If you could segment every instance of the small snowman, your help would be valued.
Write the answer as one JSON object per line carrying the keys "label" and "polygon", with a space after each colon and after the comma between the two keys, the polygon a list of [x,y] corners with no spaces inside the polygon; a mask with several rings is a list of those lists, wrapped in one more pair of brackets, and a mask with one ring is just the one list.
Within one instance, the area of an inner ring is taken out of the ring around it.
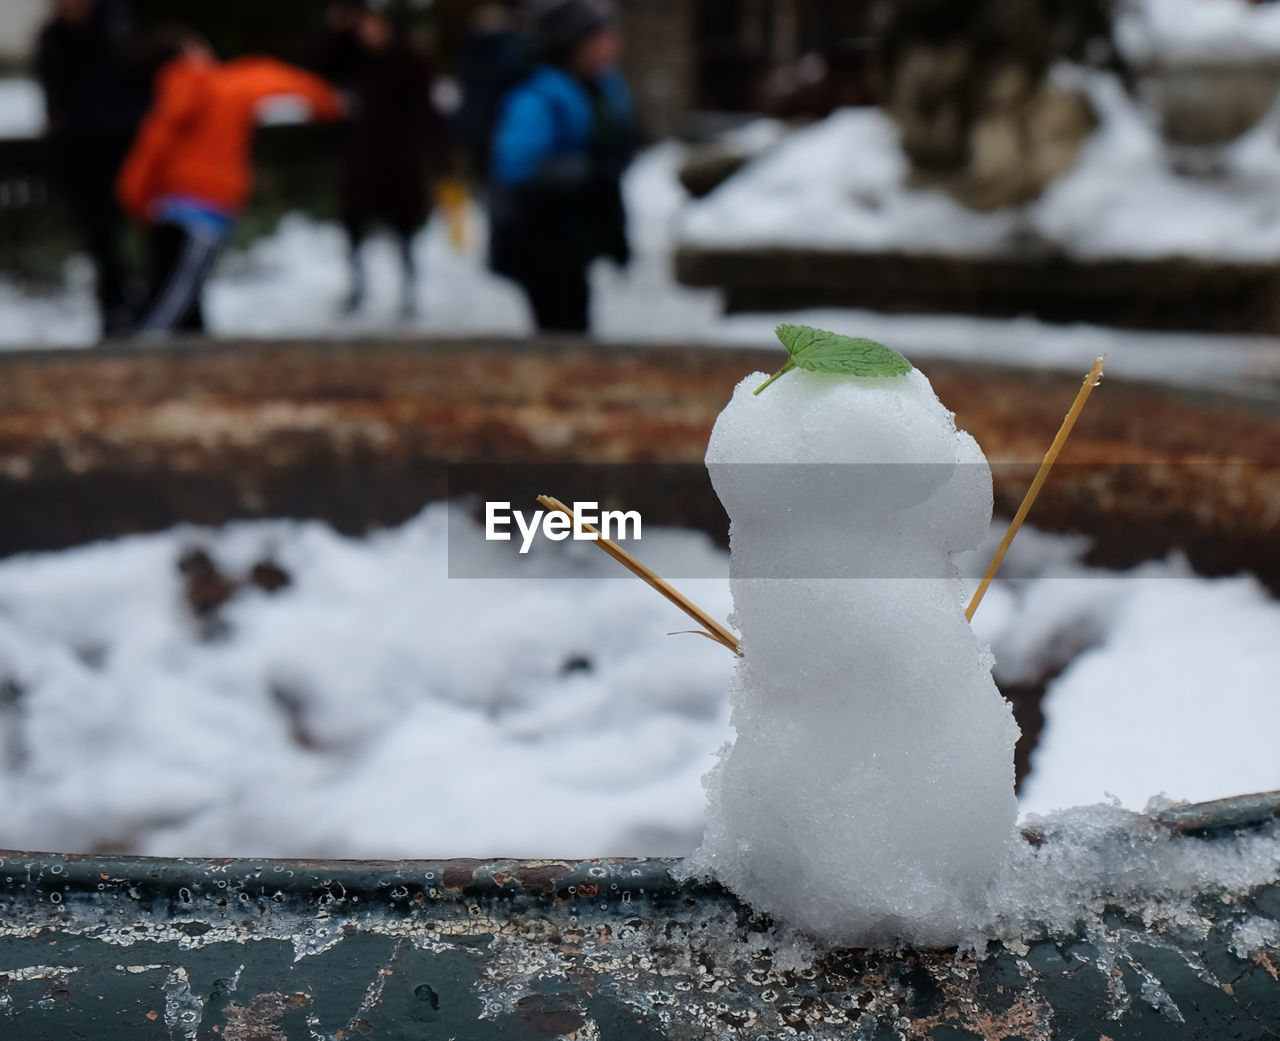
{"label": "small snowman", "polygon": [[830,942],[853,945],[918,944],[943,947],[971,939],[988,919],[992,887],[1011,855],[1016,823],[1013,752],[1019,730],[991,675],[992,658],[965,620],[965,588],[950,555],[976,546],[987,534],[992,512],[991,471],[980,448],[939,401],[925,376],[883,345],[785,325],[778,332],[791,354],[783,379],[756,374],[743,380],[715,424],[705,459],[712,482],[731,519],[731,585],[742,653],[732,689],[734,739],[706,780],[709,796],[705,837],[685,871],[715,878],[759,911]]}

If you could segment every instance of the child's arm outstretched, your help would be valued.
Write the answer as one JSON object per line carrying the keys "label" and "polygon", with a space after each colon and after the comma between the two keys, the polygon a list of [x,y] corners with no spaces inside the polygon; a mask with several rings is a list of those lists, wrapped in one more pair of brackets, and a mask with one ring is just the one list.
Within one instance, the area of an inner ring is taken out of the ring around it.
{"label": "child's arm outstretched", "polygon": [[254,57],[239,60],[248,78],[249,88],[258,100],[284,95],[300,97],[310,105],[314,118],[320,121],[333,121],[346,114],[346,104],[340,92],[323,79],[299,68],[273,59]]}

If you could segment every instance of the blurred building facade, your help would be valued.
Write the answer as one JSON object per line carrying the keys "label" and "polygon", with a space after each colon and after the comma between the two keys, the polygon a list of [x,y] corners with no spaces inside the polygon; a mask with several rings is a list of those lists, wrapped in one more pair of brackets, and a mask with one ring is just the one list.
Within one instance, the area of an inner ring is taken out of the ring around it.
{"label": "blurred building facade", "polygon": [[[628,42],[628,71],[650,131],[657,135],[679,132],[684,115],[691,111],[743,112],[786,109],[820,82],[836,81],[834,98],[845,103],[861,99],[846,85],[862,77],[869,4],[855,0],[621,0],[620,7]],[[820,100],[815,106],[820,109],[829,104]]]}
{"label": "blurred building facade", "polygon": [[[658,136],[678,131],[684,113],[691,110],[750,111],[767,107],[769,97],[792,84],[779,74],[808,54],[837,69],[855,60],[865,33],[866,0],[617,0],[628,41],[628,71],[651,133]],[[324,0],[275,0],[266,6],[255,0],[183,0],[180,17],[209,35],[217,50],[225,55],[261,50],[294,60],[304,57],[326,5]],[[48,0],[1,0],[0,5],[0,61],[18,65],[28,57],[38,27],[47,16]],[[446,62],[450,45],[459,39],[468,14],[479,0],[440,0],[430,5],[407,4],[433,21]],[[133,0],[134,9],[143,23],[175,17],[173,0]],[[804,75],[815,72],[811,63]]]}
{"label": "blurred building facade", "polygon": [[47,0],[4,0],[0,5],[0,62],[16,65],[22,62],[29,56],[33,39],[47,15]]}

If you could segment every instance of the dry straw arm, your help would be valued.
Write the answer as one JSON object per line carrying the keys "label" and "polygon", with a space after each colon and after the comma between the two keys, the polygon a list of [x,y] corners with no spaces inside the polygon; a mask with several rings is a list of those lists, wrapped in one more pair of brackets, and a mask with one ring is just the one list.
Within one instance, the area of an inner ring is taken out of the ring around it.
{"label": "dry straw arm", "polygon": [[594,535],[601,549],[656,590],[665,598],[686,613],[705,629],[701,634],[724,646],[740,656],[739,641],[734,634],[616,543],[603,537],[597,529],[578,518],[572,509],[557,499],[544,495],[537,499],[544,507],[566,515],[571,519],[576,529],[586,531]]}

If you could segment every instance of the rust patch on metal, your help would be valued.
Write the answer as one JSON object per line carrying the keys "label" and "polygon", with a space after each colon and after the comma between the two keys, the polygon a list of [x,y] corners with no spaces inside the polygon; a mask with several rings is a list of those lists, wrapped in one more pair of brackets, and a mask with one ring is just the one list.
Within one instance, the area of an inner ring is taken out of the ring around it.
{"label": "rust patch on metal", "polygon": [[998,1013],[993,1013],[972,1000],[972,995],[944,981],[943,988],[948,1007],[942,1014],[911,1021],[906,1036],[914,1041],[929,1041],[938,1030],[946,1026],[966,1031],[985,1041],[1023,1041],[1030,1038],[1052,1039],[1052,1009],[1043,998],[1029,990],[1016,998],[1010,1007]]}
{"label": "rust patch on metal", "polygon": [[559,880],[571,871],[571,865],[565,862],[541,863],[517,869],[514,876],[517,882],[530,894],[550,894],[556,890]]}
{"label": "rust patch on metal", "polygon": [[[685,463],[699,468],[714,418],[744,372],[776,366],[776,352],[612,347],[607,351],[550,344],[477,340],[428,344],[220,344],[191,349],[14,354],[0,358],[0,489],[10,507],[0,519],[0,553],[62,546],[189,521],[212,524],[244,516],[320,516],[349,532],[401,521],[448,491],[447,463]],[[1107,381],[1104,401],[1085,415],[1035,512],[1034,522],[1043,529],[1084,531],[1095,539],[1094,563],[1123,566],[1184,546],[1196,569],[1212,574],[1251,570],[1280,590],[1280,545],[1273,537],[1280,505],[1280,409],[1264,400]],[[1010,512],[1018,503],[1080,377],[931,360],[926,370],[940,397],[994,461],[998,510]],[[723,540],[727,522],[708,488],[674,496],[638,480],[630,506],[667,523],[704,528]]]}
{"label": "rust patch on metal", "polygon": [[521,1023],[537,1037],[551,1038],[574,1034],[586,1025],[587,1019],[578,1000],[568,995],[547,995],[535,994],[523,998],[515,1003]]}
{"label": "rust patch on metal", "polygon": [[502,887],[514,885],[523,893],[535,896],[555,893],[560,879],[574,871],[574,865],[566,861],[531,861],[516,866],[511,869],[501,869],[491,872],[490,877],[495,884]]}
{"label": "rust patch on metal", "polygon": [[307,994],[270,992],[255,996],[245,1005],[233,1003],[227,1006],[225,1013],[226,1025],[222,1036],[228,1041],[289,1041],[281,1022],[288,1012],[302,1008],[310,1004],[312,999]]}
{"label": "rust patch on metal", "polygon": [[442,884],[445,889],[452,891],[466,889],[474,883],[476,869],[485,865],[483,860],[461,860],[451,861],[442,873]]}

